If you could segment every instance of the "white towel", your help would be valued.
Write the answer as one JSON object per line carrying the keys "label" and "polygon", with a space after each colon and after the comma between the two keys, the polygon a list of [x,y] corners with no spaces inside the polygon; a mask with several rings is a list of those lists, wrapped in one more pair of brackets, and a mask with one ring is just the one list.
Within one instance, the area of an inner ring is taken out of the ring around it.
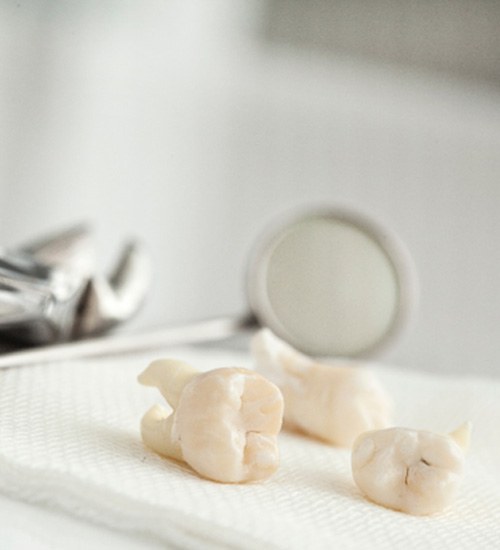
{"label": "white towel", "polygon": [[138,428],[142,414],[155,402],[163,402],[158,391],[140,386],[135,379],[152,358],[167,356],[189,361],[202,370],[225,366],[251,366],[250,356],[221,350],[186,348],[146,355],[56,363],[0,371],[0,491],[15,498],[46,504],[119,530],[148,533],[166,543],[184,548],[326,548],[415,549],[500,548],[500,380],[471,377],[441,377],[377,365],[372,366],[395,400],[395,423],[445,433],[466,420],[472,420],[474,427],[464,483],[454,507],[433,517],[414,517],[380,507],[365,500],[352,482],[349,452],[286,431],[279,435],[281,467],[271,479],[261,484],[224,485],[199,478],[189,467],[161,458],[143,446]]}

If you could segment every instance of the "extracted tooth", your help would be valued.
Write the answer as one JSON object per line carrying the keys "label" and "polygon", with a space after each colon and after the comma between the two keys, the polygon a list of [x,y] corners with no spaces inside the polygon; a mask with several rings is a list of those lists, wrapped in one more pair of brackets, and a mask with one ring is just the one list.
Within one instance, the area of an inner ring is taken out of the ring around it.
{"label": "extracted tooth", "polygon": [[461,445],[469,440],[470,424],[465,424],[449,436],[403,428],[392,428],[364,433],[355,442],[352,453],[352,471],[354,480],[366,497],[378,504],[396,510],[415,515],[428,515],[441,511],[450,505],[456,496],[463,475],[464,451]]}
{"label": "extracted tooth", "polygon": [[252,340],[251,347],[258,371],[278,385],[284,396],[285,407],[284,418],[287,425],[291,428],[296,429],[335,445],[350,447],[358,435],[368,430],[383,428],[389,425],[392,407],[388,396],[374,374],[369,370],[340,361],[330,364],[321,364],[302,354],[278,338],[268,329],[261,329]]}
{"label": "extracted tooth", "polygon": [[141,431],[144,443],[163,456],[184,461],[202,476],[219,482],[245,482],[265,479],[275,472],[279,464],[279,455],[276,437],[281,428],[283,413],[283,398],[277,387],[262,376],[250,370],[236,367],[218,369],[201,374],[186,363],[170,360],[160,360],[152,363],[138,378],[142,384],[158,387],[172,408],[172,413],[159,406],[155,406],[146,413],[142,420]]}

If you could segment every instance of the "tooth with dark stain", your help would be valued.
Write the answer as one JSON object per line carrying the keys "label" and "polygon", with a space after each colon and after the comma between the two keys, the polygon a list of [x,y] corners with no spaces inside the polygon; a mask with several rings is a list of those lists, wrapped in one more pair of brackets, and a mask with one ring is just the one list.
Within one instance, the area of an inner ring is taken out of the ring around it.
{"label": "tooth with dark stain", "polygon": [[465,452],[469,445],[471,427],[470,423],[466,423],[448,435],[441,435],[426,431],[420,431],[403,428],[392,428],[364,433],[355,441],[352,452],[352,471],[354,480],[365,496],[372,501],[385,507],[415,515],[430,515],[445,509],[451,504],[457,495],[463,474]]}

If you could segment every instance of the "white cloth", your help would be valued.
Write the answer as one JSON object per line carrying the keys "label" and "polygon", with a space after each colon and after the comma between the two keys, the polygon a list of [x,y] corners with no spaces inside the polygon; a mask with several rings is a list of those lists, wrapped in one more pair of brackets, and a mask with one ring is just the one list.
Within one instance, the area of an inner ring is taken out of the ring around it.
{"label": "white cloth", "polygon": [[400,425],[446,432],[466,420],[472,420],[474,429],[464,483],[456,504],[446,512],[432,517],[414,517],[379,507],[363,499],[351,478],[349,452],[292,433],[280,433],[281,467],[265,484],[225,485],[201,479],[188,468],[155,455],[141,444],[139,429],[140,416],[155,402],[163,402],[158,391],[140,386],[135,379],[151,359],[162,356],[181,358],[203,369],[238,365],[251,367],[250,356],[219,350],[184,349],[140,356],[75,361],[0,371],[0,491],[17,499],[46,504],[116,529],[148,533],[169,545],[184,548],[384,548],[427,549],[500,547],[500,379],[442,377],[373,365],[395,402],[395,422]]}

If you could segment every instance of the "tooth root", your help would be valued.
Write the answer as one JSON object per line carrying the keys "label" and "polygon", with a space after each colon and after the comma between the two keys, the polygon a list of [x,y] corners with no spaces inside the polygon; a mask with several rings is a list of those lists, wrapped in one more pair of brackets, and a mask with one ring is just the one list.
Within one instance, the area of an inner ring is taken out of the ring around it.
{"label": "tooth root", "polygon": [[302,376],[309,368],[313,363],[312,359],[304,355],[282,340],[277,337],[268,329],[264,328],[259,331],[253,338],[251,344],[251,351],[258,365],[261,372],[271,379],[278,379],[284,376]]}
{"label": "tooth root", "polygon": [[178,405],[180,396],[186,384],[199,374],[199,371],[194,368],[190,365],[181,361],[171,360],[166,359],[164,360],[157,360],[153,362],[139,375],[138,380],[142,385],[157,387],[163,396],[172,408],[176,409]]}
{"label": "tooth root", "polygon": [[471,434],[472,428],[472,424],[470,421],[464,423],[453,431],[448,434],[462,449],[465,453],[467,451],[470,445]]}
{"label": "tooth root", "polygon": [[171,413],[159,405],[154,405],[143,417],[141,423],[141,433],[144,443],[158,454],[181,461],[183,460],[182,451],[179,442],[174,440],[172,436],[172,429],[174,418],[174,413]]}

